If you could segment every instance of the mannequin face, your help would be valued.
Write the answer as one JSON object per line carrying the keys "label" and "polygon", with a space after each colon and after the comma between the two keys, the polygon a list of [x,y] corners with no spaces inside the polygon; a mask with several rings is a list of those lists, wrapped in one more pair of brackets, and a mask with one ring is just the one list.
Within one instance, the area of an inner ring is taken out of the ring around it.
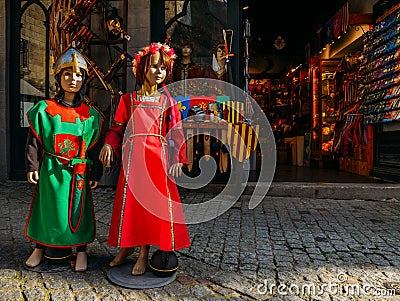
{"label": "mannequin face", "polygon": [[218,61],[222,61],[223,60],[225,55],[226,55],[225,51],[221,48],[218,48],[216,52],[216,58]]}
{"label": "mannequin face", "polygon": [[191,45],[184,45],[182,48],[182,56],[187,57],[191,55],[192,51],[191,47],[189,46]]}
{"label": "mannequin face", "polygon": [[72,66],[63,70],[61,76],[61,86],[64,91],[68,93],[75,93],[79,92],[82,86],[83,80],[83,76],[81,72],[77,72],[77,73],[73,72]]}
{"label": "mannequin face", "polygon": [[162,63],[162,59],[160,53],[158,52],[151,56],[151,61],[150,66],[147,71],[146,74],[146,78],[150,86],[154,86],[160,84],[165,80],[167,72],[165,64]]}

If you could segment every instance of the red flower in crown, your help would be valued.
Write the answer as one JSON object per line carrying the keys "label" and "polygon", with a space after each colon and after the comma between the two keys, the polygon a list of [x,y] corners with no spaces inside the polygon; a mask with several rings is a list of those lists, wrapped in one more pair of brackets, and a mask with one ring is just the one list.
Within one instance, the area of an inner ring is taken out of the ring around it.
{"label": "red flower in crown", "polygon": [[[150,53],[154,54],[158,52],[159,52],[159,48],[157,43],[151,43],[149,47],[149,49]],[[162,46],[161,49],[162,50],[164,50]]]}
{"label": "red flower in crown", "polygon": [[141,56],[140,55],[135,53],[134,56],[134,58],[137,64],[141,63],[140,62]]}
{"label": "red flower in crown", "polygon": [[138,53],[134,54],[134,58],[132,62],[133,72],[135,75],[137,67],[141,60],[141,58],[149,53],[154,54],[160,51],[162,51],[166,53],[169,57],[171,59],[171,63],[173,64],[176,57],[175,53],[173,48],[170,47],[166,44],[162,44],[158,42],[153,42],[148,46],[141,49]]}

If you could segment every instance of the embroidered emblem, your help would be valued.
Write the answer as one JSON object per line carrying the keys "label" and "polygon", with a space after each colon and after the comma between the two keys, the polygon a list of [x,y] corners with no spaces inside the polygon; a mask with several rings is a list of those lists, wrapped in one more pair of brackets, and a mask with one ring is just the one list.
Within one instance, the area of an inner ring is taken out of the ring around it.
{"label": "embroidered emblem", "polygon": [[84,181],[85,180],[81,179],[77,181],[77,186],[78,190],[82,190],[84,186]]}
{"label": "embroidered emblem", "polygon": [[81,142],[81,138],[77,136],[69,134],[56,134],[55,137],[54,145],[54,149],[56,154],[67,158],[73,158],[77,156],[79,150],[79,146]]}
{"label": "embroidered emblem", "polygon": [[59,148],[60,150],[60,154],[69,157],[69,152],[75,150],[75,145],[71,140],[67,139],[65,139],[63,143],[58,143]]}

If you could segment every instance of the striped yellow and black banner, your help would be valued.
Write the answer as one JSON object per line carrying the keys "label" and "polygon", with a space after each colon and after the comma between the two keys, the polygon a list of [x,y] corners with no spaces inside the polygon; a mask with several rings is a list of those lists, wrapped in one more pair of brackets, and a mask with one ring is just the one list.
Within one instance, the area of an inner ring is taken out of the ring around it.
{"label": "striped yellow and black banner", "polygon": [[231,156],[238,160],[240,162],[242,162],[250,157],[250,156],[256,149],[258,143],[259,125],[252,126],[247,124],[232,124],[228,124],[227,141],[230,147],[231,152]]}
{"label": "striped yellow and black banner", "polygon": [[227,101],[223,103],[223,110],[228,109],[229,112],[227,121],[231,123],[238,123],[243,117],[241,118],[240,114],[244,114],[244,102],[234,101]]}

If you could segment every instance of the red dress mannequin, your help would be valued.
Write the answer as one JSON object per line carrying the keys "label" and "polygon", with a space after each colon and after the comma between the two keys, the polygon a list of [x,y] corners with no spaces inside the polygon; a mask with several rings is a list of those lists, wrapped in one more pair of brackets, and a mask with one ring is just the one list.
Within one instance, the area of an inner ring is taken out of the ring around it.
{"label": "red dress mannequin", "polygon": [[[142,87],[138,92],[124,94],[121,98],[112,126],[107,131],[104,144],[99,157],[101,162],[106,166],[110,166],[114,155],[121,157],[123,153],[121,170],[116,193],[109,235],[109,245],[120,247],[120,251],[110,263],[110,267],[121,264],[128,255],[132,254],[135,246],[141,246],[138,259],[132,270],[132,275],[142,275],[146,269],[150,245],[157,245],[162,251],[172,251],[190,246],[190,241],[177,188],[173,178],[182,174],[182,166],[187,163],[185,141],[181,124],[179,109],[174,99],[158,92],[157,87],[165,82],[172,73],[172,66],[175,55],[172,48],[159,43],[153,43],[136,54],[133,63],[133,71],[135,75],[137,84]],[[174,140],[174,150],[172,155],[168,153],[167,139]],[[128,140],[123,140],[127,130],[129,134]]]}

